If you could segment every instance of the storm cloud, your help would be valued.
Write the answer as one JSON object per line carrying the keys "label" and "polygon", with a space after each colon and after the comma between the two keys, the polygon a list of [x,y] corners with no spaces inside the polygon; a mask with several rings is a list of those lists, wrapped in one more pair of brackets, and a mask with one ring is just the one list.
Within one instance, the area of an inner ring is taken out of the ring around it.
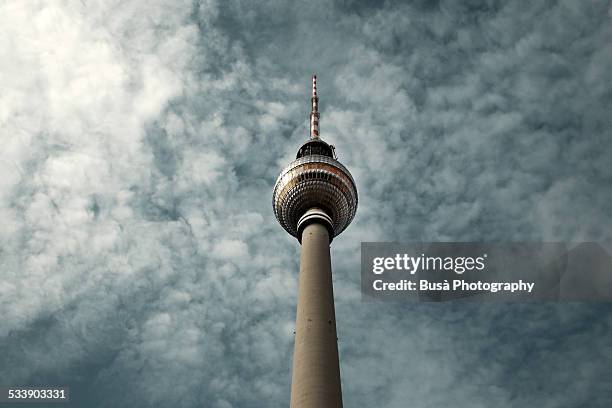
{"label": "storm cloud", "polygon": [[69,385],[73,406],[275,407],[288,405],[300,245],[277,225],[270,206],[273,181],[308,135],[309,75],[318,73],[322,138],[332,144],[357,181],[360,199],[356,220],[332,245],[343,394],[346,407],[576,407],[608,407],[612,402],[612,307],[605,304],[562,304],[498,305],[361,303],[359,288],[359,246],[361,241],[612,241],[612,6],[609,1],[468,2],[248,1],[9,1],[0,5],[0,312],[0,386]]}

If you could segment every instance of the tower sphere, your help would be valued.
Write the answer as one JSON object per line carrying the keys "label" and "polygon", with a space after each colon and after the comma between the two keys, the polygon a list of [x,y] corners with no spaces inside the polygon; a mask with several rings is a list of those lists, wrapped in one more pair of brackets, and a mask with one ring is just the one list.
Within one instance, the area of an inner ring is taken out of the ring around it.
{"label": "tower sphere", "polygon": [[313,90],[311,120],[311,138],[300,147],[295,160],[288,165],[281,173],[276,182],[273,192],[273,208],[277,220],[286,231],[301,241],[301,232],[312,217],[326,218],[330,239],[340,234],[350,224],[356,212],[358,201],[357,189],[353,178],[348,170],[336,159],[333,147],[319,138],[318,121],[318,97],[316,93],[316,77],[313,77]]}

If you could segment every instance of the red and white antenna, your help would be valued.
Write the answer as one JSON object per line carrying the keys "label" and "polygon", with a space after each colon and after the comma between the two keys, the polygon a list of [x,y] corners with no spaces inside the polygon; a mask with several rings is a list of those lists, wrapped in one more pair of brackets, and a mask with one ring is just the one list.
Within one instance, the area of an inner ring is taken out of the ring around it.
{"label": "red and white antenna", "polygon": [[310,116],[310,139],[319,139],[319,121],[318,102],[316,78],[316,75],[312,75],[312,96],[311,100],[312,108]]}

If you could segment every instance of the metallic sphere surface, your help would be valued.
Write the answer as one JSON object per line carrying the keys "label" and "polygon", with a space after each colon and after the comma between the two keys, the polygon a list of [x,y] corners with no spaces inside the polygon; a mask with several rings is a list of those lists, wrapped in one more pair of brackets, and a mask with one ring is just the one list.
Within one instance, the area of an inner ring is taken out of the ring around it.
{"label": "metallic sphere surface", "polygon": [[276,182],[273,193],[273,207],[276,218],[284,229],[289,233],[299,239],[298,222],[303,215],[311,208],[320,208],[332,218],[333,237],[339,235],[350,223],[355,216],[358,200],[356,185],[349,171],[338,161],[332,157],[316,154],[311,154],[297,159],[289,164],[281,173]]}

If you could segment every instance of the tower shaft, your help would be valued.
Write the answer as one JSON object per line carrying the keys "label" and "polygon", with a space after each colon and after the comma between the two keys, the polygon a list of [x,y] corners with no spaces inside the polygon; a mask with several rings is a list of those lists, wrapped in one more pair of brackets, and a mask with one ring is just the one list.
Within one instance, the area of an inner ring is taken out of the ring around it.
{"label": "tower shaft", "polygon": [[291,392],[291,408],[342,408],[342,401],[338,352],[330,254],[330,236],[327,228],[323,223],[314,222],[307,225],[302,232],[298,298]]}

